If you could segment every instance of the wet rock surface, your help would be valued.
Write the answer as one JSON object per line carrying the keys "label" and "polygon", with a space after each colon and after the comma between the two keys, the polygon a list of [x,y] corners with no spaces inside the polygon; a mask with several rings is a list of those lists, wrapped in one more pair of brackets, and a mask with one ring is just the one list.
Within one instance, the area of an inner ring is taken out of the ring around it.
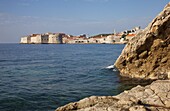
{"label": "wet rock surface", "polygon": [[170,77],[170,2],[164,9],[144,30],[140,32],[127,44],[119,57],[115,63],[115,65],[120,72],[122,76],[124,76],[132,78],[153,79],[169,79]]}
{"label": "wet rock surface", "polygon": [[138,86],[131,89],[132,90],[125,91],[122,93],[116,96],[92,96],[81,100],[77,102],[71,103],[62,107],[60,107],[55,111],[170,111],[170,80],[157,80],[150,85],[143,87],[139,85]]}

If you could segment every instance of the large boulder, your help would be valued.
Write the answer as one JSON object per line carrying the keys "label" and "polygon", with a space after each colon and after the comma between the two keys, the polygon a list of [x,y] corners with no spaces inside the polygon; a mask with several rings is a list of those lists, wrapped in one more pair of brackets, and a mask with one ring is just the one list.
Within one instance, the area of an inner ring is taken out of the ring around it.
{"label": "large boulder", "polygon": [[132,78],[153,79],[166,79],[170,78],[170,3],[165,6],[164,10],[160,13],[158,15],[144,30],[140,32],[127,44],[119,57],[115,63],[115,65],[120,72],[122,76],[124,76]]}

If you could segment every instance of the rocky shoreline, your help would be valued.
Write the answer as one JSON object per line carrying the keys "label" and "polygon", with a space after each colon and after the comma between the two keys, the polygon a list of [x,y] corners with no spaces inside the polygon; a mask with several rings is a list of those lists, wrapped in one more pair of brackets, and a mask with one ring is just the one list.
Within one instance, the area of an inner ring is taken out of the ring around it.
{"label": "rocky shoreline", "polygon": [[122,93],[116,96],[92,96],[81,100],[77,102],[71,103],[55,110],[58,111],[71,111],[75,110],[80,111],[170,111],[170,80],[157,80],[151,84],[144,87],[143,87],[139,85],[138,86],[131,89],[132,90],[125,91]]}
{"label": "rocky shoreline", "polygon": [[125,91],[116,96],[92,96],[81,100],[77,102],[71,103],[61,107],[57,108],[56,111],[170,111],[170,2],[165,7],[163,11],[141,32],[136,35],[125,47],[121,54],[115,63],[116,68],[121,72],[121,76],[132,78],[137,78],[147,80],[147,79],[156,80],[149,85],[143,87],[139,85],[131,89],[132,90]]}
{"label": "rocky shoreline", "polygon": [[165,7],[162,12],[159,13],[157,17],[155,17],[151,23],[142,31],[140,32],[133,38],[129,42],[125,47],[121,54],[117,60],[114,65],[117,67],[121,74],[121,76],[123,76],[131,78],[152,79],[170,79],[170,29],[170,3],[165,6]]}

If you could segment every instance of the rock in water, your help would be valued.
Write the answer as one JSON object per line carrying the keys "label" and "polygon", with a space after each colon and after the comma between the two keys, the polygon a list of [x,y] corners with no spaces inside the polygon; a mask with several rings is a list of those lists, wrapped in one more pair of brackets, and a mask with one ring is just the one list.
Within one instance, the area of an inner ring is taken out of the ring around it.
{"label": "rock in water", "polygon": [[133,78],[152,79],[170,79],[170,3],[166,5],[164,9],[144,30],[140,32],[127,44],[119,57],[115,63],[115,65],[120,72],[122,76],[124,76]]}

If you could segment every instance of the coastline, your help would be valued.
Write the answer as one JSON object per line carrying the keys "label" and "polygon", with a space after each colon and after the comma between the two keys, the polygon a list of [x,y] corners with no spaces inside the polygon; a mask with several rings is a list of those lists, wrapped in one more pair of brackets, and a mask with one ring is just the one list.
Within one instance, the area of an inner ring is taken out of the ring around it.
{"label": "coastline", "polygon": [[116,68],[120,71],[120,75],[124,77],[135,78],[146,80],[157,80],[148,85],[144,87],[139,85],[131,89],[132,90],[125,91],[116,96],[101,96],[103,97],[94,96],[88,97],[77,102],[67,104],[67,105],[57,108],[56,111],[69,111],[73,110],[80,111],[120,111],[124,110],[133,111],[170,111],[170,68],[169,64],[170,58],[170,32],[169,28],[170,22],[170,1],[164,9],[144,30],[139,33],[126,45],[121,54],[115,63]]}
{"label": "coastline", "polygon": [[[127,41],[122,41],[124,42],[120,42],[108,43],[59,43],[62,44],[127,44],[129,42]],[[58,44],[56,43],[18,43],[21,44]]]}
{"label": "coastline", "polygon": [[54,111],[74,111],[72,110],[81,111],[120,111],[124,110],[133,111],[156,111],[169,111],[170,109],[170,92],[169,94],[170,88],[170,80],[157,80],[151,84],[144,87],[143,87],[139,85],[131,89],[132,90],[125,91],[116,96],[93,96],[85,98],[77,102],[70,103],[64,106],[58,108]]}

